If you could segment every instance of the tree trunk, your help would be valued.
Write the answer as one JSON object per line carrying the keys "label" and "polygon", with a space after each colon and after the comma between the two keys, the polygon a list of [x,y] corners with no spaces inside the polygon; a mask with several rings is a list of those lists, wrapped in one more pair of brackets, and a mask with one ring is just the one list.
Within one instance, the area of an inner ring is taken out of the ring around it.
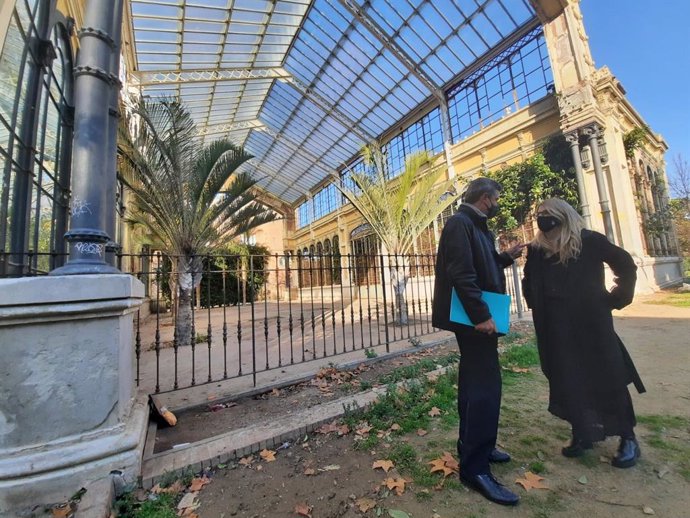
{"label": "tree trunk", "polygon": [[[191,345],[192,339],[192,295],[196,279],[193,279],[192,270],[192,259],[188,257],[183,256],[178,258],[178,291],[176,321],[177,343],[181,346],[186,346]],[[194,273],[194,277],[202,275],[199,273]]]}
{"label": "tree trunk", "polygon": [[406,299],[406,286],[408,279],[406,275],[404,266],[392,267],[390,268],[391,274],[391,283],[394,295],[396,312],[395,319],[395,324],[404,325],[408,324],[408,309]]}

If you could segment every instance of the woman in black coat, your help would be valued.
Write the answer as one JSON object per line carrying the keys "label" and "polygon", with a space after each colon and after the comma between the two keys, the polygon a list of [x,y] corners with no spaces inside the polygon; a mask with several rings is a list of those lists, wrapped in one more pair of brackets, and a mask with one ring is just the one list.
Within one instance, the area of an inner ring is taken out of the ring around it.
{"label": "woman in black coat", "polygon": [[[524,294],[533,315],[542,370],[549,381],[550,394],[549,411],[572,425],[572,440],[561,452],[567,457],[579,457],[596,442],[608,436],[621,436],[618,454],[611,460],[614,466],[624,468],[633,466],[641,453],[634,434],[635,416],[627,385],[633,382],[640,393],[645,389],[625,348],[614,330],[611,310],[623,308],[632,302],[636,278],[636,267],[632,258],[626,251],[610,243],[604,235],[585,229],[582,217],[566,202],[556,197],[542,202],[537,211],[538,234],[529,246],[523,281]],[[605,285],[604,264],[608,264],[616,277],[614,289],[608,291]]]}

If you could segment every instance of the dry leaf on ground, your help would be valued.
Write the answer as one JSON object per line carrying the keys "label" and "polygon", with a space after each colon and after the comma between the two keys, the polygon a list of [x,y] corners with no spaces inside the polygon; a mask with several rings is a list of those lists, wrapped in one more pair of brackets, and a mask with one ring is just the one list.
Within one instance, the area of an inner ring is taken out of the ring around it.
{"label": "dry leaf on ground", "polygon": [[359,424],[356,429],[356,434],[362,436],[366,435],[371,431],[373,427],[371,426],[365,421],[360,423]]}
{"label": "dry leaf on ground", "polygon": [[312,476],[316,475],[316,470],[312,468],[306,468],[304,471],[304,475],[307,476]]}
{"label": "dry leaf on ground", "polygon": [[195,509],[198,505],[197,501],[196,503],[197,493],[195,492],[191,492],[185,494],[178,504],[177,507],[178,511],[187,508]]}
{"label": "dry leaf on ground", "polygon": [[372,499],[368,498],[360,498],[355,501],[355,503],[360,512],[365,513],[369,510],[374,508],[376,505],[376,501]]}
{"label": "dry leaf on ground", "polygon": [[422,429],[418,429],[416,433],[417,433],[418,436],[422,437],[428,434],[428,432],[426,430]]}
{"label": "dry leaf on ground", "polygon": [[194,478],[191,483],[189,489],[189,490],[193,492],[200,491],[206,484],[210,483],[210,479],[204,476],[205,477],[198,478]]}
{"label": "dry leaf on ground", "polygon": [[401,429],[400,425],[396,423],[395,423],[391,425],[390,430],[393,431],[397,431]]}
{"label": "dry leaf on ground", "polygon": [[328,434],[333,432],[337,432],[339,428],[337,424],[334,422],[331,423],[323,425],[316,430],[317,433],[324,434]]}
{"label": "dry leaf on ground", "polygon": [[522,485],[524,489],[528,491],[532,489],[550,489],[540,481],[544,481],[544,478],[529,471],[528,470],[525,474],[524,478],[520,478],[516,479],[515,483]]}
{"label": "dry leaf on ground", "polygon": [[386,473],[391,469],[394,467],[394,463],[392,461],[388,460],[377,460],[372,464],[372,469],[376,469],[379,468],[383,469]]}
{"label": "dry leaf on ground", "polygon": [[341,469],[339,465],[328,465],[318,469],[321,471],[325,472],[328,471],[333,471]]}
{"label": "dry leaf on ground", "polygon": [[386,486],[390,490],[394,490],[398,496],[403,494],[405,490],[406,481],[402,478],[395,478],[391,477],[384,480],[382,484]]}
{"label": "dry leaf on ground", "polygon": [[74,508],[72,506],[70,502],[56,506],[51,509],[52,518],[68,518],[72,516],[74,512]]}
{"label": "dry leaf on ground", "polygon": [[152,493],[157,494],[172,494],[174,495],[183,492],[186,488],[180,480],[176,480],[174,483],[167,487],[161,488],[159,484],[156,484],[151,490]]}
{"label": "dry leaf on ground", "polygon": [[438,408],[434,406],[428,413],[428,415],[432,417],[439,416],[441,415],[441,410]]}
{"label": "dry leaf on ground", "polygon": [[267,462],[271,462],[276,460],[275,455],[276,451],[272,450],[263,449],[260,453],[260,457],[266,461]]}
{"label": "dry leaf on ground", "polygon": [[300,516],[307,518],[311,518],[312,516],[311,512],[312,512],[313,507],[305,503],[300,503],[295,506],[294,511],[294,512]]}
{"label": "dry leaf on ground", "polygon": [[427,463],[432,466],[430,470],[431,473],[438,472],[443,472],[445,478],[450,475],[459,471],[459,465],[456,459],[448,452],[444,452],[442,456]]}
{"label": "dry leaf on ground", "polygon": [[432,473],[440,471],[443,472],[444,477],[446,477],[453,473],[453,470],[445,465],[445,461],[442,459],[436,459],[428,463],[432,466],[430,472]]}
{"label": "dry leaf on ground", "polygon": [[249,467],[254,461],[254,460],[253,456],[246,456],[248,457],[244,457],[238,461],[239,464],[245,466]]}

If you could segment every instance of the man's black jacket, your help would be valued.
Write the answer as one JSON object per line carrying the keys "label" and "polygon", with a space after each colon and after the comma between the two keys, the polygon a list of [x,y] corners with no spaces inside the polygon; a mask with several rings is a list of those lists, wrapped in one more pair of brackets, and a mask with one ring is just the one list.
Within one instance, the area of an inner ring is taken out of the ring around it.
{"label": "man's black jacket", "polygon": [[435,284],[432,317],[433,327],[466,334],[477,334],[473,328],[455,323],[449,321],[451,290],[454,287],[471,321],[476,325],[491,318],[487,305],[481,299],[481,291],[505,293],[505,277],[502,269],[514,263],[508,253],[498,254],[494,244],[494,237],[487,227],[487,218],[479,215],[472,207],[461,205],[458,213],[449,219],[443,229],[438,248],[435,271]]}

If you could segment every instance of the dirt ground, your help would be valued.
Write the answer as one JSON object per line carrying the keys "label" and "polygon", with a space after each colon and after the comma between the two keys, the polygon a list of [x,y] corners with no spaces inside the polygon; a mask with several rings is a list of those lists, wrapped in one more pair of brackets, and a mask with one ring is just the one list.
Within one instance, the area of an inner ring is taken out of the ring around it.
{"label": "dirt ground", "polygon": [[[547,384],[537,367],[504,388],[499,444],[513,455],[513,462],[495,467],[494,474],[523,499],[517,508],[506,508],[493,504],[458,484],[453,475],[438,489],[422,489],[409,482],[401,496],[380,486],[386,477],[406,477],[395,468],[387,474],[371,465],[376,460],[386,459],[387,452],[399,442],[408,443],[424,462],[446,451],[454,453],[455,426],[433,425],[423,438],[411,433],[380,443],[371,452],[355,448],[354,434],[313,434],[276,452],[276,461],[267,462],[254,455],[252,464],[227,463],[212,472],[212,481],[199,494],[200,507],[196,511],[201,518],[227,518],[234,516],[257,518],[299,517],[295,507],[304,503],[305,517],[322,518],[369,516],[427,518],[471,517],[622,517],[652,515],[674,518],[690,517],[690,469],[688,465],[690,438],[690,309],[654,304],[659,295],[639,300],[629,308],[616,314],[616,327],[636,363],[648,391],[644,395],[632,394],[640,424],[637,429],[643,456],[636,467],[624,471],[612,467],[608,464],[618,444],[612,437],[581,459],[564,459],[559,450],[569,437],[569,426],[546,412]],[[317,387],[304,387],[300,390],[242,405],[238,422],[280,418],[263,410],[267,400],[286,410],[301,404],[314,404],[322,395]],[[514,482],[526,472],[539,468],[549,489],[525,490]],[[199,428],[211,428],[208,417],[231,416],[236,407],[198,414]],[[363,513],[358,508],[363,498],[371,499],[375,507]],[[161,449],[185,437],[161,437]],[[365,373],[372,383],[382,372]]]}

